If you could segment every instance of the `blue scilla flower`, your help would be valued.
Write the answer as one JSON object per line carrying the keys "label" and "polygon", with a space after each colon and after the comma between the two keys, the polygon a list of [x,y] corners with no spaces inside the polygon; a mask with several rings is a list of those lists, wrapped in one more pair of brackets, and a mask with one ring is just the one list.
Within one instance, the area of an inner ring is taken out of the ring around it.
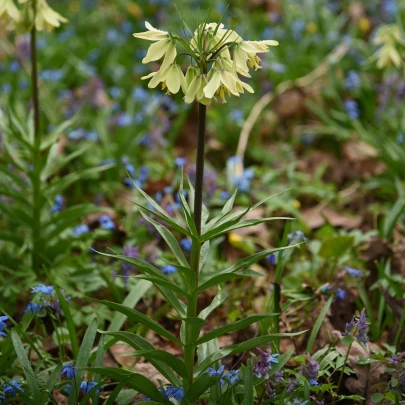
{"label": "blue scilla flower", "polygon": [[3,387],[3,391],[5,396],[9,398],[11,397],[15,397],[17,394],[17,392],[24,392],[22,387],[21,386],[18,381],[14,380],[9,383],[11,384],[4,384]]}
{"label": "blue scilla flower", "polygon": [[66,375],[66,378],[74,378],[77,372],[77,371],[73,364],[72,363],[66,364],[68,365],[63,366],[62,370],[60,374],[62,376]]}
{"label": "blue scilla flower", "polygon": [[11,84],[7,83],[5,83],[0,86],[1,93],[6,94],[11,93],[12,89],[12,88]]}
{"label": "blue scilla flower", "polygon": [[184,238],[180,240],[180,245],[182,249],[188,252],[190,252],[192,247],[192,243],[188,238]]}
{"label": "blue scilla flower", "polygon": [[125,127],[130,125],[133,124],[134,119],[133,118],[133,117],[126,112],[123,113],[118,116],[117,121],[117,125],[120,127]]}
{"label": "blue scilla flower", "polygon": [[293,244],[301,242],[307,242],[308,240],[305,236],[303,232],[299,230],[293,232],[288,235],[287,243],[289,244]]}
{"label": "blue scilla flower", "polygon": [[99,138],[99,136],[97,132],[95,131],[87,131],[85,135],[85,139],[89,141],[97,141]]}
{"label": "blue scilla flower", "polygon": [[131,177],[134,177],[136,173],[136,170],[133,164],[127,163],[126,165],[125,163],[125,168],[128,173]]}
{"label": "blue scilla flower", "polygon": [[107,215],[102,215],[99,219],[99,223],[102,229],[107,230],[113,230],[115,229],[115,225],[111,218]]}
{"label": "blue scilla flower", "polygon": [[54,70],[48,69],[47,69],[40,72],[40,76],[43,80],[48,81],[52,81],[56,82],[61,80],[64,78],[64,74],[63,70],[59,69]]}
{"label": "blue scilla flower", "polygon": [[405,139],[404,134],[403,132],[399,132],[397,135],[396,140],[397,144],[403,144]]}
{"label": "blue scilla flower", "polygon": [[143,183],[144,182],[148,179],[149,175],[149,168],[145,166],[142,166],[139,171],[139,175],[138,177],[139,181]]}
{"label": "blue scilla flower", "polygon": [[20,79],[18,83],[20,89],[27,89],[29,84],[28,80],[27,80],[23,78],[24,79]]}
{"label": "blue scilla flower", "polygon": [[44,307],[43,305],[39,304],[37,304],[31,301],[32,302],[29,302],[25,311],[25,313],[33,313],[33,314],[41,312]]}
{"label": "blue scilla flower", "polygon": [[79,224],[81,225],[77,225],[72,231],[73,235],[76,237],[78,237],[89,232],[90,230],[88,226],[89,225],[83,224]]}
{"label": "blue scilla flower", "polygon": [[73,130],[68,133],[68,138],[73,141],[81,140],[81,139],[85,138],[86,134],[86,132],[83,128],[79,128],[74,130]]}
{"label": "blue scilla flower", "polygon": [[301,39],[302,37],[302,35],[306,25],[304,21],[302,20],[294,20],[291,26],[292,32],[292,36],[295,41],[297,41]]}
{"label": "blue scilla flower", "polygon": [[110,96],[114,99],[120,98],[122,94],[122,90],[119,88],[115,86],[113,87],[111,87],[108,92],[109,92]]}
{"label": "blue scilla flower", "polygon": [[235,109],[231,111],[230,115],[232,120],[237,121],[243,121],[244,117],[244,115],[243,111],[238,109]]}
{"label": "blue scilla flower", "polygon": [[7,321],[9,319],[8,316],[1,316],[0,319],[0,336],[7,337],[7,335],[4,331],[4,328],[8,326],[6,325],[5,321]]}
{"label": "blue scilla flower", "polygon": [[357,102],[353,100],[346,100],[344,103],[345,109],[350,119],[354,120],[359,118],[360,114],[360,110]]}
{"label": "blue scilla flower", "polygon": [[352,268],[348,266],[344,266],[344,270],[345,270],[347,274],[353,277],[363,278],[367,276],[359,270]]}
{"label": "blue scilla flower", "polygon": [[147,91],[143,88],[139,86],[133,89],[131,95],[133,99],[140,102],[140,103],[144,103],[148,99],[148,95]]}
{"label": "blue scilla flower", "polygon": [[31,293],[40,293],[51,296],[54,291],[54,287],[51,285],[52,286],[47,286],[43,284],[38,284],[36,287],[32,288]]}
{"label": "blue scilla flower", "polygon": [[169,386],[162,390],[161,391],[164,396],[169,399],[172,398],[176,399],[178,401],[182,401],[185,395],[183,387],[180,386],[180,387]]}
{"label": "blue scilla flower", "polygon": [[182,157],[178,157],[175,159],[175,163],[176,167],[180,168],[180,167],[184,166],[187,162],[187,158]]}
{"label": "blue scilla flower", "polygon": [[336,300],[341,301],[345,300],[346,296],[347,296],[347,292],[343,289],[342,288],[338,288],[336,291],[335,296]]}
{"label": "blue scilla flower", "polygon": [[266,261],[270,264],[273,265],[277,264],[277,255],[278,257],[277,253],[273,253],[271,254],[266,257]]}
{"label": "blue scilla flower", "polygon": [[349,72],[348,70],[346,77],[344,81],[344,85],[346,89],[351,90],[355,90],[359,88],[361,84],[361,81],[360,76],[358,72],[354,70],[350,70]]}
{"label": "blue scilla flower", "polygon": [[228,374],[224,375],[221,379],[222,380],[230,385],[232,385],[237,382],[241,381],[241,379],[239,375],[240,371],[239,369],[235,370],[231,370]]}
{"label": "blue scilla flower", "polygon": [[222,375],[224,371],[224,365],[222,365],[218,370],[214,370],[216,369],[210,367],[207,372],[210,377],[217,377],[222,376]]}
{"label": "blue scilla flower", "polygon": [[9,70],[11,73],[15,73],[19,71],[20,69],[20,63],[18,61],[14,60],[10,63],[9,68]]}
{"label": "blue scilla flower", "polygon": [[64,201],[64,197],[60,195],[57,195],[55,198],[53,206],[50,211],[52,213],[60,212],[63,208]]}
{"label": "blue scilla flower", "polygon": [[231,196],[231,194],[227,191],[222,191],[220,194],[220,198],[224,200],[226,200],[230,198]]}
{"label": "blue scilla flower", "polygon": [[174,273],[177,272],[177,268],[175,266],[168,264],[161,268],[161,270],[164,274],[169,275]]}
{"label": "blue scilla flower", "polygon": [[[80,392],[85,393],[87,393],[91,391],[97,384],[98,383],[92,380],[88,382],[84,381],[82,381],[80,387]],[[100,391],[96,389],[95,394],[99,394]]]}

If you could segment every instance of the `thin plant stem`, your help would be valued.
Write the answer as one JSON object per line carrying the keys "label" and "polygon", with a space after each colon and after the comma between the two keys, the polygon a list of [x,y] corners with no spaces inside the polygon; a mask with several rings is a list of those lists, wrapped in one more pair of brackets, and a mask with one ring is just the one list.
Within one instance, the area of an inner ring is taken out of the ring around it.
{"label": "thin plant stem", "polygon": [[[41,240],[41,223],[40,219],[41,213],[41,191],[40,168],[40,148],[41,144],[40,127],[40,107],[39,100],[38,77],[38,64],[37,55],[36,32],[35,24],[34,23],[30,36],[31,66],[32,99],[34,115],[34,138],[33,159],[32,184],[33,193],[32,198],[32,248],[32,268],[39,279],[42,273]],[[36,10],[36,0],[32,1],[33,11],[33,17],[35,20]]]}
{"label": "thin plant stem", "polygon": [[[350,344],[347,351],[343,365],[338,382],[338,384],[336,390],[336,395],[338,395],[342,381],[345,369],[347,363],[351,348],[353,344],[354,340],[350,343]],[[334,396],[332,401],[332,405],[334,405],[336,400],[335,396]]]}

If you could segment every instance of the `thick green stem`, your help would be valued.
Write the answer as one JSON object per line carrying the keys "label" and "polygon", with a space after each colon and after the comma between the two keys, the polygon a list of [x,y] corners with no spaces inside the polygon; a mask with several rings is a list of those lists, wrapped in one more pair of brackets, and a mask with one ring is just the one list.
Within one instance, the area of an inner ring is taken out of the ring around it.
{"label": "thick green stem", "polygon": [[[30,45],[31,55],[31,73],[32,95],[32,99],[34,114],[34,142],[32,179],[32,209],[32,216],[32,267],[37,277],[40,277],[42,273],[42,257],[41,253],[42,249],[41,244],[41,223],[40,219],[41,213],[41,202],[40,157],[40,148],[41,144],[40,131],[40,112],[39,101],[37,56],[36,35],[35,24],[31,31]],[[36,1],[32,1],[34,19],[36,14]]]}
{"label": "thick green stem", "polygon": [[204,163],[205,155],[205,137],[206,115],[206,106],[200,103],[199,104],[198,127],[197,149],[196,170],[195,189],[194,212],[194,221],[196,226],[197,232],[200,236],[201,232],[202,204],[203,188]]}
{"label": "thick green stem", "polygon": [[[203,182],[205,150],[205,135],[206,113],[206,106],[199,103],[198,132],[197,151],[195,188],[194,211],[194,220],[198,235],[201,235],[202,209]],[[197,295],[195,291],[199,283],[199,273],[201,249],[201,241],[197,238],[193,238],[191,256],[190,266],[195,275],[195,285],[189,288],[190,299],[187,304],[187,318],[196,318],[198,309],[197,306]],[[184,360],[189,373],[189,383],[184,383],[184,388],[186,392],[193,381],[193,376],[195,356],[195,349],[193,331],[193,327],[190,322],[186,322],[185,327],[185,337]]]}

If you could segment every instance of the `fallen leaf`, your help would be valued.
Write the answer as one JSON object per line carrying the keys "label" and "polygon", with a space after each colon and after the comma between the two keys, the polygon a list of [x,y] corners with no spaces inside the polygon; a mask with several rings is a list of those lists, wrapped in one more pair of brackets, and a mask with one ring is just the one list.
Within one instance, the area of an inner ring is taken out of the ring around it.
{"label": "fallen leaf", "polygon": [[312,229],[318,228],[324,225],[327,221],[333,226],[342,228],[347,229],[358,229],[362,222],[362,218],[358,215],[352,216],[346,215],[338,212],[326,207],[321,204],[315,207],[306,209],[302,211],[301,216],[302,220]]}

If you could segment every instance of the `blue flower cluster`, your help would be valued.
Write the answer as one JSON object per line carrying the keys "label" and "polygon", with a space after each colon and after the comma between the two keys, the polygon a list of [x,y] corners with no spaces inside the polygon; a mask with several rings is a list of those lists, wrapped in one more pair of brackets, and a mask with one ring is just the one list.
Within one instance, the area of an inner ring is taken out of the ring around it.
{"label": "blue flower cluster", "polygon": [[107,215],[101,215],[99,219],[99,223],[102,229],[112,231],[110,230],[115,230],[115,225],[111,218]]}
{"label": "blue flower cluster", "polygon": [[38,314],[45,312],[46,309],[49,309],[55,316],[59,316],[62,310],[59,300],[56,294],[53,286],[47,286],[43,284],[38,284],[36,287],[32,288],[31,293],[35,295],[33,299],[28,303],[25,313],[29,313]]}
{"label": "blue flower cluster", "polygon": [[4,327],[5,329],[7,326],[5,322],[6,321],[9,319],[8,316],[0,316],[0,336],[7,337],[7,335],[4,331]]}
{"label": "blue flower cluster", "polygon": [[366,275],[362,272],[359,270],[352,268],[348,266],[344,266],[344,270],[345,270],[347,274],[353,277],[362,278],[366,277]]}
{"label": "blue flower cluster", "polygon": [[[183,401],[185,394],[184,390],[182,386],[176,387],[171,385],[166,387],[161,387],[159,390],[165,398],[169,399],[173,398],[177,400],[177,401],[181,403]],[[144,398],[143,401],[151,401],[151,399],[149,398]]]}
{"label": "blue flower cluster", "polygon": [[122,163],[124,164],[126,172],[128,175],[124,180],[124,185],[127,187],[132,189],[136,186],[142,188],[149,176],[149,171],[148,167],[144,166],[140,167],[137,179],[136,176],[136,170],[133,164],[129,163],[129,157],[122,157]]}
{"label": "blue flower cluster", "polygon": [[175,266],[168,264],[164,266],[161,269],[162,272],[167,275],[170,275],[177,272],[177,268]]}
{"label": "blue flower cluster", "polygon": [[75,226],[72,231],[72,232],[75,237],[79,237],[84,234],[87,234],[90,230],[89,226],[85,224],[81,224],[76,226]]}
{"label": "blue flower cluster", "polygon": [[8,402],[6,403],[10,403],[6,400],[9,398],[14,398],[16,397],[18,393],[24,392],[24,391],[19,382],[15,380],[13,380],[8,384],[4,384],[3,387],[3,391],[4,395],[0,395],[0,405],[2,405],[4,400]]}
{"label": "blue flower cluster", "polygon": [[73,141],[87,140],[90,141],[96,141],[100,138],[97,132],[92,130],[93,131],[86,131],[86,130],[82,128],[78,128],[78,129],[73,130],[68,133],[68,138]]}
{"label": "blue flower cluster", "polygon": [[349,99],[344,102],[344,104],[346,112],[351,120],[355,120],[359,118],[360,116],[360,109],[358,104],[356,101]]}

